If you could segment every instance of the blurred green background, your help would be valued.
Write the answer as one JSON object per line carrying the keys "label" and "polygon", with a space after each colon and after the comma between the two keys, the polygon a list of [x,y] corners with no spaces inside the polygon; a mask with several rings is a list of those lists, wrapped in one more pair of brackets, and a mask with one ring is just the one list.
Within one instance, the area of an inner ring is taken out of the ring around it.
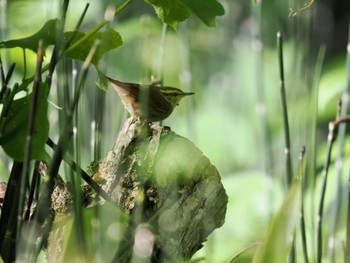
{"label": "blurred green background", "polygon": [[[197,18],[193,17],[179,25],[178,31],[167,28],[164,46],[161,45],[163,26],[150,6],[142,1],[136,1],[109,24],[122,36],[123,46],[106,54],[101,64],[101,69],[106,75],[126,82],[149,83],[152,75],[163,78],[164,84],[195,92],[195,96],[184,99],[169,118],[162,123],[177,133],[191,140],[218,169],[229,198],[227,215],[225,225],[213,233],[203,249],[199,251],[197,257],[205,256],[207,262],[225,262],[244,247],[263,238],[270,218],[282,202],[286,188],[284,146],[284,134],[280,99],[278,58],[276,47],[276,32],[282,31],[284,38],[285,77],[292,146],[291,150],[294,172],[298,166],[298,155],[302,146],[306,145],[306,159],[312,167],[312,159],[316,159],[316,170],[320,171],[324,162],[328,122],[335,119],[338,100],[346,88],[350,68],[346,66],[346,50],[349,26],[350,4],[348,0],[320,0],[290,19],[289,12],[291,8],[298,11],[306,2],[271,0],[267,1],[221,0],[226,12],[224,16],[218,18],[216,28],[208,28]],[[106,93],[95,86],[97,75],[95,69],[91,68],[88,81],[78,110],[81,117],[79,131],[83,137],[82,150],[82,167],[87,167],[92,160],[104,157],[112,147],[123,123],[127,116],[117,95],[111,87]],[[60,1],[35,0],[15,1],[0,1],[0,40],[20,38],[33,34],[49,19],[59,17]],[[313,233],[315,221],[315,209],[319,194],[317,173],[307,172],[305,177],[309,184],[305,193],[307,212],[307,230]],[[120,5],[122,1],[92,0],[81,30],[87,31],[103,20],[106,8]],[[22,51],[18,49],[0,50],[5,66],[16,61],[16,74],[12,81],[20,80],[23,73]],[[97,111],[102,111],[104,122],[98,155],[94,154],[93,121]],[[87,1],[71,1],[67,19],[67,30],[72,30]],[[334,201],[338,179],[333,166],[327,193],[326,213],[331,214],[331,206]],[[50,136],[55,139],[58,135],[57,110],[53,105],[50,109]],[[3,154],[0,173],[2,180],[6,180],[9,173],[9,162]],[[36,60],[35,54],[27,51],[28,75],[34,73]],[[340,237],[335,244],[337,250],[342,252],[342,242],[345,228],[340,223],[339,232]],[[345,188],[350,163],[344,159],[343,166],[344,174],[340,179]],[[242,255],[237,262],[250,262],[253,250]],[[103,100],[103,109],[96,109],[96,98]],[[61,107],[53,91],[49,100]],[[311,237],[310,253],[312,259],[314,243]],[[313,130],[313,120],[317,120],[316,130]],[[316,188],[310,187],[316,182]]]}

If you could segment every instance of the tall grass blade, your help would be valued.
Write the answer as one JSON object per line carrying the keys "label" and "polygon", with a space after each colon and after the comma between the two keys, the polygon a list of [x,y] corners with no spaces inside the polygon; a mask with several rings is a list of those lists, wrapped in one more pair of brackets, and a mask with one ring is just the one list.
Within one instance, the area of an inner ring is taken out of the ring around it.
{"label": "tall grass blade", "polygon": [[295,228],[299,218],[301,206],[301,181],[297,180],[291,185],[282,205],[278,212],[273,217],[269,227],[266,239],[263,241],[263,245],[259,248],[254,257],[253,263],[276,263],[287,262],[287,259],[290,253],[294,238]]}

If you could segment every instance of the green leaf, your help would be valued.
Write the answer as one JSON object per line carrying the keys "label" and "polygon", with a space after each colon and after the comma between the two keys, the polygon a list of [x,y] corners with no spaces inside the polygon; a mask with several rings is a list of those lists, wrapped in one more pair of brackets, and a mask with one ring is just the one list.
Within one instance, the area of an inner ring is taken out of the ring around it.
{"label": "green leaf", "polygon": [[[7,154],[12,158],[19,161],[23,161],[24,157],[24,152],[26,141],[27,129],[32,98],[32,93],[20,99],[14,100],[11,104],[9,111],[5,120],[2,132],[0,139],[0,143]],[[49,129],[49,121],[47,116],[48,100],[47,102],[48,86],[42,83],[39,88],[38,106],[35,119],[35,123],[32,141],[32,154],[31,158],[37,160],[44,160],[47,156],[44,148],[48,137]]]}
{"label": "green leaf", "polygon": [[186,6],[190,8],[193,13],[204,22],[207,26],[211,27],[215,27],[216,25],[216,18],[217,16],[221,16],[225,14],[225,11],[223,7],[220,3],[215,0],[181,0]]}
{"label": "green leaf", "polygon": [[[84,61],[91,48],[96,40],[102,41],[95,56],[91,62],[97,67],[99,61],[103,54],[110,50],[117,48],[122,45],[122,40],[120,34],[110,28],[103,32],[98,32],[91,35],[87,40],[82,42],[78,44],[66,54],[70,58]],[[54,45],[56,41],[56,28],[59,21],[58,19],[54,19],[46,22],[44,26],[36,33],[31,36],[24,38],[15,40],[11,40],[0,42],[0,48],[10,48],[19,47],[29,49],[37,53],[38,44],[38,40],[42,39],[44,44],[44,49],[50,45]],[[86,36],[87,33],[83,32],[77,32],[71,45],[72,46],[76,43],[81,39]],[[64,39],[66,44],[69,41],[73,34],[73,32],[64,32]]]}
{"label": "green leaf", "polygon": [[[74,45],[76,43],[81,39],[86,36],[87,33],[81,32],[77,32],[71,45],[75,47],[67,52],[66,56],[70,58],[79,60],[84,61],[86,58],[90,50],[94,44],[97,40],[101,41],[97,52],[92,60],[92,64],[97,66],[99,61],[103,54],[110,50],[120,47],[122,44],[122,40],[121,36],[117,32],[110,28],[103,32],[98,32],[94,34],[87,38],[87,40],[80,43],[75,46]],[[70,39],[73,33],[74,32],[66,32],[64,35],[66,42]]]}
{"label": "green leaf", "polygon": [[48,20],[40,30],[34,34],[28,37],[15,40],[11,40],[5,41],[0,42],[0,48],[12,48],[17,47],[29,49],[35,52],[37,52],[38,47],[38,43],[40,39],[43,40],[43,44],[44,50],[47,46],[55,44],[56,34],[56,28],[59,21],[58,19],[54,19],[52,20]]}
{"label": "green leaf", "polygon": [[301,206],[301,188],[300,179],[294,183],[294,184],[289,191],[281,207],[277,213],[273,218],[270,224],[267,237],[263,242],[263,245],[259,248],[254,257],[253,263],[266,263],[264,262],[274,263],[287,262],[287,258],[290,250],[294,235],[296,224],[299,218]]}
{"label": "green leaf", "polygon": [[162,22],[167,24],[176,30],[177,30],[177,27],[178,23],[183,21],[190,17],[191,13],[192,13],[190,9],[180,0],[146,0],[146,3],[147,2],[153,6],[159,18]]}

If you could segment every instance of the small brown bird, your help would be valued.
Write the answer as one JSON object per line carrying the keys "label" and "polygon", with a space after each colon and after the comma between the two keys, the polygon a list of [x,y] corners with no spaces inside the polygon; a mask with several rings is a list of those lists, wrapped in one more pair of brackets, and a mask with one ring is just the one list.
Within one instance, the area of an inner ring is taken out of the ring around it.
{"label": "small brown bird", "polygon": [[166,119],[173,111],[183,97],[194,94],[192,91],[187,93],[177,88],[166,86],[158,86],[154,84],[147,85],[143,85],[132,83],[124,83],[107,77],[107,78],[117,92],[126,109],[132,116],[150,121],[160,121]]}

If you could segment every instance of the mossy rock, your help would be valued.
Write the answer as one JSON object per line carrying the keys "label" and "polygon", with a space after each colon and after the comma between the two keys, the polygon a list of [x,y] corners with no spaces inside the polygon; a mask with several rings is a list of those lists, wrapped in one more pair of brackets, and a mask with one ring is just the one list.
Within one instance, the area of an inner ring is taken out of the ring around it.
{"label": "mossy rock", "polygon": [[106,158],[100,161],[92,177],[98,181],[103,181],[102,187],[123,210],[132,217],[132,226],[130,248],[119,254],[118,262],[129,262],[131,255],[142,257],[142,255],[135,255],[134,237],[139,225],[146,226],[154,236],[154,245],[150,256],[152,262],[171,262],[175,260],[191,258],[194,253],[199,249],[212,231],[224,223],[228,198],[222,184],[218,171],[195,145],[187,139],[178,135],[166,127],[138,123],[128,119],[119,135],[113,150],[109,152]]}

